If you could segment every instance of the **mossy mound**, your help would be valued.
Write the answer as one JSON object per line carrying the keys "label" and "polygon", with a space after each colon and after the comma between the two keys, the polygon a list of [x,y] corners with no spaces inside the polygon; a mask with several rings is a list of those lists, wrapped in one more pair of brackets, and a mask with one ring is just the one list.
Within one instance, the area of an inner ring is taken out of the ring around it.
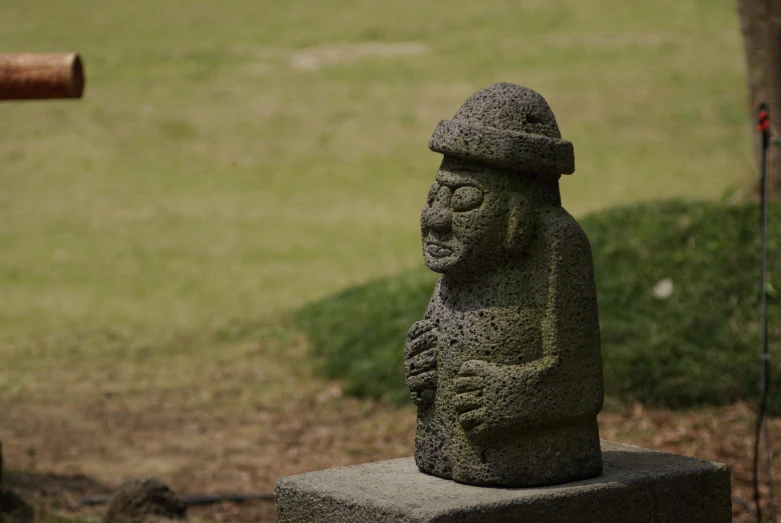
{"label": "mossy mound", "polygon": [[[592,243],[598,292],[606,393],[621,402],[636,401],[675,408],[725,404],[740,400],[754,401],[758,393],[759,365],[759,317],[760,212],[757,206],[727,206],[715,203],[671,201],[655,202],[598,212],[580,220]],[[314,355],[320,359],[324,376],[343,380],[349,394],[407,402],[402,362],[404,336],[411,323],[421,318],[438,275],[422,268],[344,291],[303,308],[296,316],[297,322],[309,337]],[[773,285],[781,276],[781,204],[771,205],[768,253],[768,317],[771,353],[778,353],[778,342],[781,337],[780,300]],[[781,357],[771,358],[772,372],[770,411],[781,415]]]}

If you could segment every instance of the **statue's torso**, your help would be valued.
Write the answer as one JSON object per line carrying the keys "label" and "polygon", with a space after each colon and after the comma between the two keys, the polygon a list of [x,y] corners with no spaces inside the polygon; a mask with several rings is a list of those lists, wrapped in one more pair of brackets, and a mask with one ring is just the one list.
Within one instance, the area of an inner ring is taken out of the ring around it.
{"label": "statue's torso", "polygon": [[[434,404],[419,415],[416,442],[416,455],[422,468],[440,476],[452,477],[453,462],[468,460],[477,463],[482,459],[480,449],[472,448],[459,422],[453,399],[456,393],[454,383],[463,364],[468,361],[477,360],[504,366],[522,365],[543,357],[542,325],[543,309],[535,304],[535,296],[526,293],[521,303],[512,306],[506,303],[494,306],[482,302],[480,296],[448,298],[448,290],[440,283],[437,287],[426,316],[437,324],[437,387]],[[418,452],[417,444],[429,447],[428,451]]]}

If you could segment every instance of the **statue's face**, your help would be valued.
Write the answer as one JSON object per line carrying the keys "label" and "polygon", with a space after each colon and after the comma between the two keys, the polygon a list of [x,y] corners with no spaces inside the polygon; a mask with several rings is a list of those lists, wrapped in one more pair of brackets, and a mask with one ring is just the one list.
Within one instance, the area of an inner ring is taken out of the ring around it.
{"label": "statue's face", "polygon": [[424,257],[426,265],[435,272],[470,276],[489,271],[506,262],[508,255],[507,239],[508,229],[509,202],[512,195],[510,182],[505,174],[488,167],[451,159],[446,157],[437,173],[435,182],[430,189],[421,217],[421,227]]}

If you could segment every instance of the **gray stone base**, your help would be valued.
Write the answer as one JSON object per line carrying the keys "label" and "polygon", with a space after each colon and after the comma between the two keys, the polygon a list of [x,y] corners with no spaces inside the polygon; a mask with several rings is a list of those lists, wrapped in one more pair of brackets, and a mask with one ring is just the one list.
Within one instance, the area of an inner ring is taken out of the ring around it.
{"label": "gray stone base", "polygon": [[314,472],[283,478],[276,483],[277,523],[451,523],[726,523],[731,521],[730,477],[726,465],[652,451],[602,440],[604,469],[602,475],[596,478],[548,487],[513,489],[469,486],[420,473],[411,457]]}

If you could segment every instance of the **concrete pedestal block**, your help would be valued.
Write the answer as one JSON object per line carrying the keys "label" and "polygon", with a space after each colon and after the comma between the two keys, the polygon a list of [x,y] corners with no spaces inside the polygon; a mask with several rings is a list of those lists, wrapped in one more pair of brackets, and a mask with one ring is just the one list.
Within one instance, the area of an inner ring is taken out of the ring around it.
{"label": "concrete pedestal block", "polygon": [[412,457],[313,472],[279,479],[276,487],[278,523],[452,523],[727,523],[731,521],[730,478],[728,468],[722,464],[653,451],[602,440],[604,469],[601,476],[591,479],[541,488],[499,488],[470,486],[420,473]]}

